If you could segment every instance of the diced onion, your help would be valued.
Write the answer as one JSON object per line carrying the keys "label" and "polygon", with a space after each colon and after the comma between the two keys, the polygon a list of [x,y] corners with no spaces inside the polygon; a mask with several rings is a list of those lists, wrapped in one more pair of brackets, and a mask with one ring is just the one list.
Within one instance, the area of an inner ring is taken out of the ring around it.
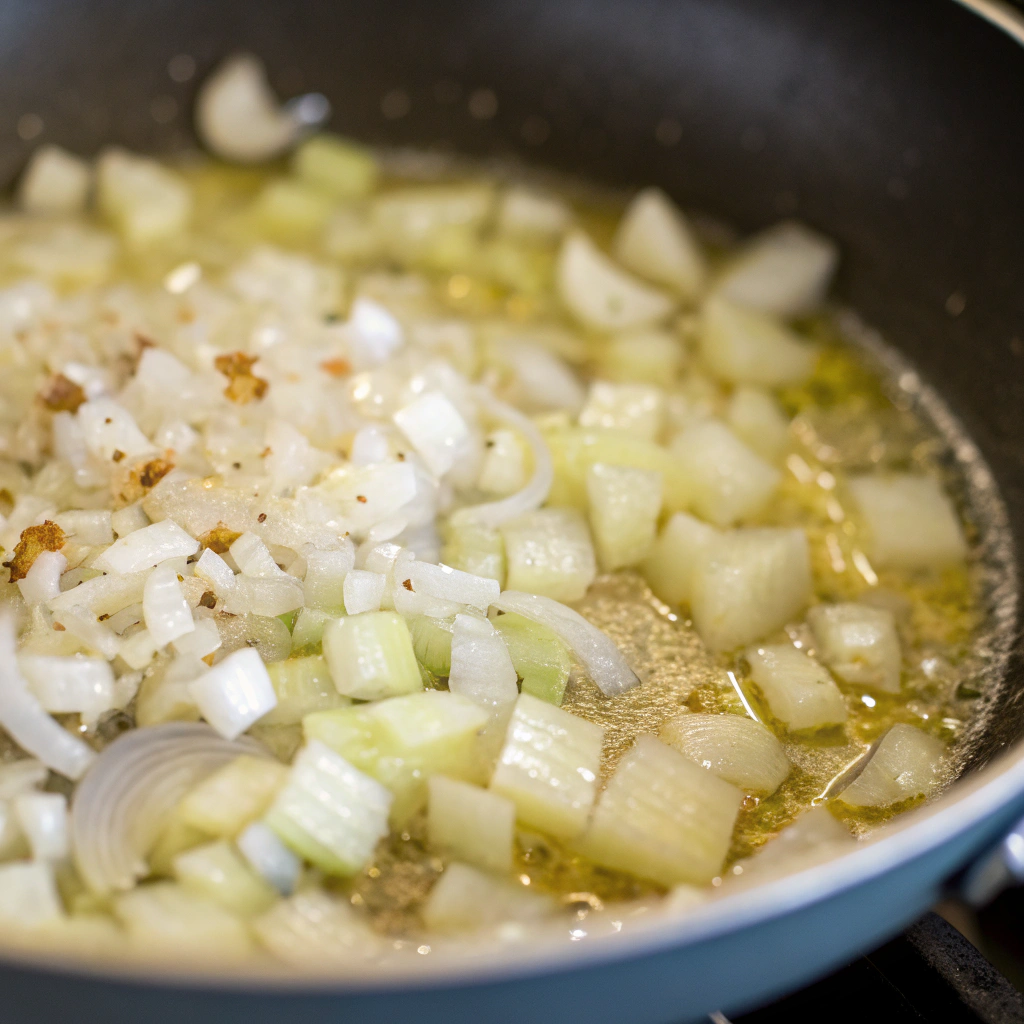
{"label": "diced onion", "polygon": [[460,614],[456,616],[452,639],[449,690],[488,707],[499,707],[515,701],[518,695],[517,674],[503,639],[488,620],[469,615]]}
{"label": "diced onion", "polygon": [[96,756],[92,749],[57,723],[43,708],[29,690],[28,684],[17,667],[17,641],[14,621],[8,612],[0,616],[0,723],[19,745],[53,770],[73,780],[79,779],[91,765]]}
{"label": "diced onion", "polygon": [[270,756],[260,745],[246,738],[234,742],[226,741],[205,724],[176,722],[158,726],[137,728],[119,737],[102,752],[93,769],[77,789],[72,807],[71,831],[74,856],[79,875],[91,891],[101,895],[130,888],[147,870],[144,858],[174,806],[194,784],[242,754]]}
{"label": "diced onion", "polygon": [[104,571],[124,574],[138,572],[152,567],[171,558],[192,556],[199,548],[200,544],[172,520],[167,519],[135,531],[116,541],[92,562],[94,567]]}
{"label": "diced onion", "polygon": [[60,578],[67,566],[67,559],[61,552],[42,551],[36,558],[25,577],[16,581],[25,603],[31,606],[49,601],[60,594]]}
{"label": "diced onion", "polygon": [[277,704],[277,697],[263,661],[258,651],[246,648],[234,652],[190,685],[191,692],[205,719],[224,737],[233,740]]}
{"label": "diced onion", "polygon": [[545,626],[557,635],[573,652],[586,669],[591,679],[606,696],[615,696],[639,684],[639,680],[613,641],[604,633],[572,609],[550,598],[514,591],[504,591],[492,605],[499,610],[516,613]]}
{"label": "diced onion", "polygon": [[81,656],[63,657],[24,654],[18,657],[18,664],[33,693],[47,712],[58,713],[81,713],[84,724],[94,724],[104,712],[111,709],[115,704],[114,677],[109,664],[105,659]]}
{"label": "diced onion", "polygon": [[420,561],[412,561],[402,574],[410,580],[414,592],[441,600],[474,607],[484,613],[500,595],[500,586],[497,581],[458,570],[445,565],[435,565]]}
{"label": "diced onion", "polygon": [[468,426],[452,402],[440,391],[432,391],[422,395],[410,404],[397,411],[393,417],[395,424],[402,431],[435,476],[440,478],[451,469],[470,437]]}
{"label": "diced onion", "polygon": [[195,627],[191,611],[186,601],[174,567],[165,564],[157,567],[150,575],[145,584],[143,599],[143,609],[146,626],[155,646],[159,648],[193,631]]}
{"label": "diced onion", "polygon": [[344,578],[343,589],[344,609],[350,615],[380,610],[381,604],[387,584],[387,576],[383,573],[352,569]]}
{"label": "diced onion", "polygon": [[479,400],[490,415],[517,430],[529,444],[533,460],[533,474],[524,488],[504,499],[463,509],[456,514],[459,524],[476,524],[494,528],[509,520],[539,508],[548,497],[554,477],[554,472],[550,454],[541,433],[530,419],[510,406],[493,398],[487,391],[481,389],[478,393]]}

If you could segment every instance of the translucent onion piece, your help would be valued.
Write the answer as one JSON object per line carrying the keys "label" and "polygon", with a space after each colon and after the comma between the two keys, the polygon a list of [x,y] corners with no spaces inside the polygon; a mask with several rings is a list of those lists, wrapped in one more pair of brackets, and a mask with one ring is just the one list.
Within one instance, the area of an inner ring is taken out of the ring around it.
{"label": "translucent onion piece", "polygon": [[473,524],[494,528],[509,520],[539,508],[548,497],[554,477],[553,467],[549,451],[540,432],[530,419],[512,407],[496,399],[484,389],[478,389],[477,398],[490,415],[517,430],[530,446],[534,467],[532,476],[523,489],[501,500],[470,507],[459,511],[455,518],[459,525]]}
{"label": "translucent onion piece", "polygon": [[144,858],[170,812],[188,790],[205,777],[242,754],[270,757],[269,753],[256,742],[246,738],[235,741],[225,740],[206,724],[176,722],[128,731],[105,749],[75,793],[71,818],[72,845],[77,871],[90,890],[98,894],[131,888],[147,869]]}
{"label": "translucent onion piece", "polygon": [[242,54],[228,60],[203,84],[197,100],[196,123],[200,138],[218,157],[242,163],[256,163],[273,158],[291,147],[298,139],[302,125],[289,110],[280,106],[267,81],[264,65],[254,55]]}
{"label": "translucent onion piece", "polygon": [[928,795],[942,783],[942,764],[947,747],[942,741],[918,728],[902,723],[893,725],[877,745],[866,765],[857,777],[840,795],[840,801],[854,807],[886,807],[922,795]]}
{"label": "translucent onion piece", "polygon": [[483,706],[496,708],[514,702],[518,695],[517,674],[503,640],[489,620],[459,613],[455,618],[451,647],[451,661],[449,675],[449,689]]}
{"label": "translucent onion piece", "polygon": [[566,643],[586,669],[591,679],[606,696],[614,696],[638,685],[640,681],[612,640],[571,608],[549,598],[515,591],[504,591],[493,604],[495,608],[507,612],[513,612],[547,627]]}
{"label": "translucent onion piece", "polygon": [[697,714],[685,712],[670,719],[662,725],[659,736],[662,740],[716,775],[748,792],[766,794],[774,793],[789,774],[790,764],[778,739],[762,724],[742,715],[730,714]]}
{"label": "translucent onion piece", "polygon": [[75,781],[83,775],[96,756],[93,750],[58,724],[42,707],[36,697],[31,694],[27,683],[17,667],[16,652],[16,636],[13,618],[8,613],[0,616],[0,724],[21,747],[53,770]]}

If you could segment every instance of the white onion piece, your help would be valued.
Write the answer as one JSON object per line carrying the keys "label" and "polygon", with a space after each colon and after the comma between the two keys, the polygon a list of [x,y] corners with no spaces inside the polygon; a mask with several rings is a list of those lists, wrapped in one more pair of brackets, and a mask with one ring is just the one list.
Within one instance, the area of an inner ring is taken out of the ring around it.
{"label": "white onion piece", "polygon": [[453,403],[441,391],[431,391],[418,397],[415,401],[395,412],[392,418],[395,424],[403,433],[435,477],[441,477],[451,470],[470,438],[469,427]]}
{"label": "white onion piece", "polygon": [[353,569],[345,575],[343,583],[343,600],[346,613],[352,615],[364,612],[380,610],[388,579],[386,574],[364,570]]}
{"label": "white onion piece", "polygon": [[265,714],[277,705],[277,697],[268,673],[259,652],[252,648],[244,648],[233,652],[211,670],[190,684],[189,689],[204,718],[225,738],[234,739]]}
{"label": "white onion piece", "polygon": [[457,514],[459,524],[474,524],[494,528],[509,520],[539,508],[548,497],[554,477],[553,467],[549,451],[540,432],[530,419],[512,407],[495,399],[487,390],[480,388],[477,393],[478,400],[490,415],[517,430],[527,442],[531,450],[534,468],[532,476],[523,489],[501,500],[482,504],[460,510]]}
{"label": "white onion piece", "polygon": [[60,577],[67,566],[67,560],[61,552],[43,551],[36,558],[25,577],[16,582],[26,604],[31,606],[51,600],[60,595]]}
{"label": "white onion piece", "polygon": [[515,613],[547,627],[569,646],[576,657],[584,666],[592,680],[606,696],[614,696],[634,687],[640,682],[613,641],[604,633],[572,609],[550,598],[516,591],[504,591],[492,606],[502,611]]}
{"label": "white onion piece", "polygon": [[13,802],[14,810],[22,830],[29,844],[33,857],[38,860],[61,860],[68,856],[69,850],[67,798],[62,794],[34,792],[17,796]]}
{"label": "white onion piece", "polygon": [[302,861],[280,839],[275,832],[262,822],[253,822],[237,838],[236,845],[251,867],[283,895],[290,895],[297,884],[302,870]]}
{"label": "white onion piece", "polygon": [[125,733],[103,751],[93,769],[76,790],[71,815],[72,849],[79,874],[90,890],[99,894],[128,889],[147,871],[144,857],[165,823],[168,814],[192,786],[242,754],[270,757],[266,749],[246,737],[237,741],[226,741],[205,724],[176,722],[150,727],[138,728]]}
{"label": "white onion piece", "polygon": [[143,610],[146,627],[155,646],[159,648],[193,631],[195,627],[192,614],[184,595],[176,572],[172,566],[166,564],[157,567],[150,575],[145,584],[143,600]]}
{"label": "white onion piece", "polygon": [[212,617],[196,620],[194,630],[176,639],[173,643],[174,650],[180,655],[186,655],[197,659],[201,659],[213,653],[222,646],[222,638]]}
{"label": "white onion piece", "polygon": [[361,466],[371,465],[385,461],[389,454],[389,443],[387,434],[379,426],[368,426],[360,429],[355,435],[351,446],[350,460],[354,465]]}
{"label": "white onion piece", "polygon": [[421,561],[412,561],[402,571],[403,578],[410,581],[414,593],[461,605],[469,605],[484,613],[500,595],[500,585],[496,580],[479,576],[443,565],[436,565]]}
{"label": "white onion piece", "polygon": [[405,343],[404,331],[400,323],[386,307],[368,298],[358,296],[352,304],[348,320],[344,326],[344,332],[349,341],[352,354],[358,366],[377,366],[384,362]]}
{"label": "white onion piece", "polygon": [[172,520],[167,519],[135,531],[116,541],[93,561],[93,566],[101,571],[125,574],[138,572],[152,567],[171,558],[192,556],[201,545]]}
{"label": "white onion piece", "polygon": [[217,597],[223,598],[234,589],[236,580],[235,575],[226,561],[208,547],[195,564],[194,573],[199,578],[210,584]]}
{"label": "white onion piece", "polygon": [[243,575],[255,578],[269,578],[282,577],[287,575],[276,563],[263,540],[253,533],[244,532],[230,545],[229,552]]}
{"label": "white onion piece", "polygon": [[205,82],[199,92],[196,109],[196,128],[205,145],[219,157],[241,163],[256,163],[271,159],[289,149],[299,139],[302,123],[286,108],[281,106],[270,88],[262,61],[249,54],[243,54],[227,59]]}
{"label": "white onion piece", "polygon": [[451,644],[451,665],[449,675],[449,690],[488,708],[499,708],[514,702],[518,696],[517,674],[504,641],[489,620],[459,613],[455,618]]}
{"label": "white onion piece", "polygon": [[0,615],[0,724],[21,747],[51,769],[73,780],[80,779],[97,755],[90,747],[67,731],[48,714],[29,690],[28,684],[17,667],[17,644],[14,620],[8,612]]}
{"label": "white onion piece", "polygon": [[33,693],[48,713],[80,713],[85,724],[94,724],[102,714],[114,707],[115,701],[113,670],[105,659],[76,655],[69,657],[24,654],[18,657],[19,668],[28,682]]}
{"label": "white onion piece", "polygon": [[112,525],[112,513],[108,510],[70,510],[56,514],[54,520],[68,536],[73,537],[76,543],[82,545],[103,546],[111,544],[114,540]]}
{"label": "white onion piece", "polygon": [[98,621],[97,617],[84,607],[77,606],[68,609],[60,608],[53,611],[53,621],[86,645],[100,652],[106,659],[112,659],[122,652],[123,643],[110,627]]}
{"label": "white onion piece", "polygon": [[123,457],[133,458],[154,451],[153,445],[141,431],[132,415],[126,408],[110,398],[96,398],[85,403],[78,409],[77,420],[82,430],[86,446],[94,456],[104,461],[111,461],[117,451],[123,453]]}

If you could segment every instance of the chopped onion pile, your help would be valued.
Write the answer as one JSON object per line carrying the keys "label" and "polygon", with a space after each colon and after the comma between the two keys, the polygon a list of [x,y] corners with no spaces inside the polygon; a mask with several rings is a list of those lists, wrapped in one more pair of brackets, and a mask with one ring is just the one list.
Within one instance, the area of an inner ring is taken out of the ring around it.
{"label": "chopped onion pile", "polygon": [[[256,171],[167,164],[112,148],[92,163],[47,145],[34,156],[18,189],[19,213],[0,220],[0,340],[13,369],[0,383],[0,541],[9,575],[0,625],[0,725],[27,756],[0,771],[0,924],[178,957],[247,957],[258,947],[288,964],[333,968],[384,952],[373,914],[434,932],[519,942],[541,923],[570,924],[564,899],[600,910],[604,892],[571,893],[542,866],[561,862],[547,850],[520,876],[516,849],[564,846],[622,892],[616,872],[670,890],[667,908],[704,903],[729,870],[737,814],[778,830],[777,807],[797,807],[824,761],[815,744],[850,745],[861,772],[831,779],[828,802],[733,874],[755,875],[784,854],[851,843],[836,817],[877,816],[917,801],[941,784],[948,717],[929,711],[928,730],[894,722],[925,707],[916,665],[942,645],[918,634],[897,593],[920,599],[936,572],[956,575],[968,551],[960,518],[930,461],[866,472],[889,428],[854,399],[818,409],[838,378],[803,320],[819,310],[837,260],[835,246],[801,224],[778,225],[724,259],[709,259],[705,236],[663,191],[646,189],[593,238],[569,198],[495,180],[402,182],[365,147],[313,129],[329,112],[316,93],[280,105],[258,59],[231,58],[198,91],[198,136],[221,159],[254,165],[294,150],[287,163]],[[380,899],[379,843],[422,831],[440,880],[408,905]],[[683,663],[699,640],[728,672],[663,700],[658,656],[668,649],[673,678],[713,678]],[[374,898],[338,899],[334,886],[355,877]],[[618,596],[629,591],[647,607],[618,622]],[[693,627],[687,646],[663,639]]]}

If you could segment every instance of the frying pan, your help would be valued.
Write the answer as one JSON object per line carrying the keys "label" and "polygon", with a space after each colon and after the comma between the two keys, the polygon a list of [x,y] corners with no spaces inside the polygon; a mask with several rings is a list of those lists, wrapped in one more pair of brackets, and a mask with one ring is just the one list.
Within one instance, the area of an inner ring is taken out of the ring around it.
{"label": "frying pan", "polygon": [[437,0],[433,3],[295,0],[8,0],[0,6],[0,183],[12,179],[38,141],[55,141],[87,154],[110,142],[160,154],[191,145],[188,115],[197,81],[226,53],[245,48],[264,57],[282,94],[323,91],[334,104],[334,128],[367,140],[527,161],[623,187],[658,183],[689,208],[706,210],[746,231],[794,215],[840,241],[845,257],[837,297],[885,335],[914,365],[896,376],[948,436],[978,526],[990,579],[985,696],[958,753],[964,777],[928,807],[905,817],[889,834],[840,859],[614,941],[542,951],[526,948],[439,971],[318,984],[91,969],[13,954],[0,961],[0,997],[4,1021],[234,1022],[571,1021],[658,1024],[743,1009],[810,980],[899,930],[932,904],[962,867],[994,844],[1024,812],[1024,710],[1015,593],[1024,528],[1024,70],[1024,21],[994,0],[829,0]]}

